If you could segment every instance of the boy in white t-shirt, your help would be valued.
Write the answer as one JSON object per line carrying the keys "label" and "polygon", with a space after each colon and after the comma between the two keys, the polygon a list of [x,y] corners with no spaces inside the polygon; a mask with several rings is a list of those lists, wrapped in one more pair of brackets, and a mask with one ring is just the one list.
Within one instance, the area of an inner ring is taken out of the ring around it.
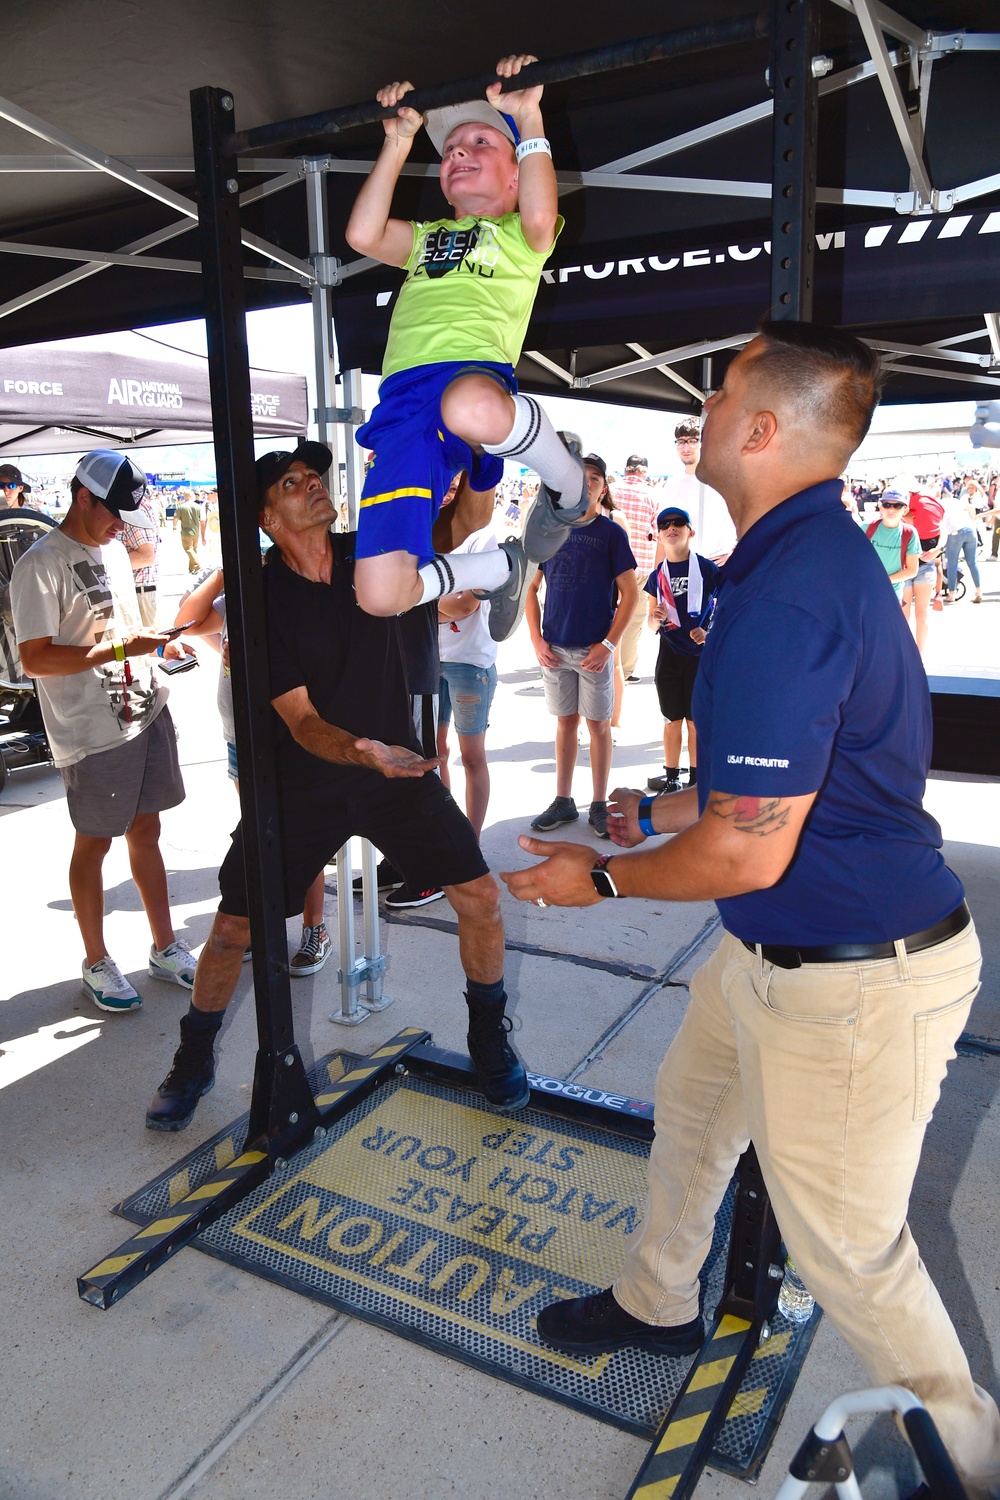
{"label": "boy in white t-shirt", "polygon": [[62,523],[40,539],[19,560],[12,573],[10,597],[23,672],[34,678],[54,763],[62,772],[76,837],[69,875],[70,892],[85,948],[82,989],[100,1009],[113,1013],[137,1009],[143,1001],[106,951],[102,865],[114,837],[126,837],[132,873],[152,930],[148,973],[192,989],[195,961],[183,939],[176,939],[171,920],[166,874],[159,846],[159,811],[178,805],[185,798],[164,682],[154,674],[152,652],[173,656],[186,654],[167,635],[150,631],[141,621],[129,557],[118,537],[127,521],[138,520],[146,486],[145,475],[121,452],[99,449],[84,456],[71,483],[71,505]]}

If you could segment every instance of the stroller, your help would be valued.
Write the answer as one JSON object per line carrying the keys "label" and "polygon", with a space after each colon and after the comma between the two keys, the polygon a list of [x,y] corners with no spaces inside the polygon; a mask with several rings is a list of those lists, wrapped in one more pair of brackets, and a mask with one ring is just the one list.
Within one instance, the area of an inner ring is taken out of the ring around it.
{"label": "stroller", "polygon": [[4,789],[10,772],[27,766],[52,764],[52,756],[43,724],[39,702],[32,681],[23,675],[15,640],[10,599],[10,582],[14,565],[29,547],[57,523],[43,513],[22,509],[0,509],[0,794]]}

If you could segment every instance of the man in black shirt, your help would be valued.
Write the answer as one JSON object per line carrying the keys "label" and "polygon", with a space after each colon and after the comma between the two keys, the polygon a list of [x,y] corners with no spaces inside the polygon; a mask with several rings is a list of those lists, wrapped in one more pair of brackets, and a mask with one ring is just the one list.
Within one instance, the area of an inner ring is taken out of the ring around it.
{"label": "man in black shirt", "polygon": [[[308,886],[350,835],[366,836],[418,888],[442,886],[458,917],[460,955],[467,979],[469,1051],[488,1102],[505,1111],[523,1107],[530,1095],[525,1070],[508,1044],[503,979],[504,936],[497,886],[484,861],[472,828],[434,772],[438,760],[423,758],[415,738],[396,618],[371,616],[358,607],[353,589],[353,536],[329,532],[336,512],[322,478],[332,462],[330,450],[316,443],[302,442],[294,452],[269,453],[256,461],[260,524],[274,542],[265,571],[270,681],[275,718],[277,779],[281,812],[286,913],[299,913]],[[145,1121],[150,1129],[179,1130],[190,1122],[198,1101],[214,1082],[213,1043],[235,987],[250,936],[241,827],[219,872],[221,903],[197,967],[191,1007],[180,1023],[181,1043],[170,1071],[151,1102]]]}

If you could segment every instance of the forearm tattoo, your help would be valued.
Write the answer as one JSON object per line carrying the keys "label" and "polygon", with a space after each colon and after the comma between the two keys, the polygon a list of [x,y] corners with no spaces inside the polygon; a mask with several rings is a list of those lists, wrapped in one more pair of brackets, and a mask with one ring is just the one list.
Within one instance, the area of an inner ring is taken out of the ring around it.
{"label": "forearm tattoo", "polygon": [[786,827],[789,815],[789,802],[783,799],[721,794],[711,792],[705,809],[720,818],[729,820],[738,831],[759,835],[766,835]]}

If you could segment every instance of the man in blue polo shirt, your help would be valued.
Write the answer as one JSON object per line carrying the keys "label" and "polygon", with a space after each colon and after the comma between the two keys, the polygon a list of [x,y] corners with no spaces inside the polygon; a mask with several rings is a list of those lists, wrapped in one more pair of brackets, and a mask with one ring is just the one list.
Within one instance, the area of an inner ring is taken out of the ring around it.
{"label": "man in blue polo shirt", "polygon": [[941,858],[939,827],[921,808],[931,742],[930,700],[919,657],[877,554],[840,503],[840,475],[868,427],[882,380],[874,354],[840,332],[789,322],[768,325],[730,365],[722,389],[708,401],[699,477],[725,495],[740,541],[724,569],[694,696],[701,773],[697,788],[654,799],[624,789],[613,793],[610,826],[616,844],[632,848],[654,833],[676,836],[646,851],[593,861],[592,848],[520,838],[521,847],[548,858],[532,869],[503,876],[515,896],[541,904],[588,905],[604,896],[717,901],[726,932],[718,949],[692,980],[690,1005],[658,1075],[647,1209],[613,1289],[542,1309],[536,1324],[543,1340],[565,1351],[592,1354],[633,1344],[666,1354],[691,1353],[703,1342],[697,1278],[712,1238],[714,1218],[739,1155],[753,1139],[785,1244],[800,1274],[876,1384],[903,1384],[924,1399],[972,1494],[1000,1494],[1000,1419],[994,1401],[973,1382],[964,1352],[905,1222],[926,1125],[979,984],[980,950],[960,883]]}

